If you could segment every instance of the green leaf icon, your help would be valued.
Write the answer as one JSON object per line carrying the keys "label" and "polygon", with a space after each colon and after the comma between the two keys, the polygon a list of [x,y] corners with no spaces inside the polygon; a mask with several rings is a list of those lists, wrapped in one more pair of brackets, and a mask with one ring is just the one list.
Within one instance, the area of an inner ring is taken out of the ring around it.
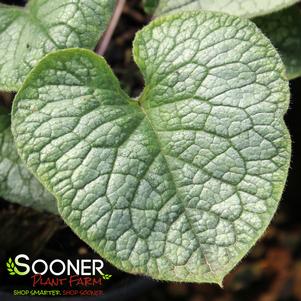
{"label": "green leaf icon", "polygon": [[112,276],[113,275],[107,274],[103,274],[102,277],[104,280],[109,280]]}
{"label": "green leaf icon", "polygon": [[10,257],[6,263],[7,269],[10,275],[15,275],[16,273],[14,270],[15,265],[11,258]]}

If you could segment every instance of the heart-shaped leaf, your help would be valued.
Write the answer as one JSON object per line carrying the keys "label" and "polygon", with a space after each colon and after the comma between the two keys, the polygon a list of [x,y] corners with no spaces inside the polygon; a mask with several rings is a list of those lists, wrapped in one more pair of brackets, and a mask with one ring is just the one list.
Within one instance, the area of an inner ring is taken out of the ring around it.
{"label": "heart-shaped leaf", "polygon": [[287,75],[289,79],[293,79],[297,77],[301,76],[301,10],[299,6],[294,6],[287,9],[270,15],[254,19],[254,21],[271,40],[273,44],[277,49],[279,51],[287,69]]}
{"label": "heart-shaped leaf", "polygon": [[100,254],[119,268],[128,272],[146,274],[157,279],[194,282],[221,282],[224,276],[234,267],[266,229],[278,205],[286,178],[290,157],[290,139],[282,117],[288,108],[289,90],[283,65],[277,53],[266,37],[248,20],[210,12],[189,12],[157,19],[137,34],[134,44],[134,57],[144,76],[146,86],[138,100],[132,100],[123,91],[105,60],[86,50],[67,50],[47,55],[31,73],[14,101],[13,112],[13,131],[19,152],[28,166],[57,198],[61,215],[74,231]]}
{"label": "heart-shaped leaf", "polygon": [[3,199],[39,210],[52,212],[57,214],[57,209],[56,202],[53,196],[48,192],[44,188],[28,170],[22,162],[18,155],[10,128],[10,118],[8,110],[1,106],[0,107],[0,195]]}
{"label": "heart-shaped leaf", "polygon": [[160,0],[158,8],[156,10],[155,15],[157,16],[177,11],[192,10],[199,10],[197,9],[228,13],[232,15],[241,16],[250,18],[252,17],[265,15],[282,9],[292,5],[300,1],[298,0],[275,0],[271,1],[261,0]]}
{"label": "heart-shaped leaf", "polygon": [[24,79],[29,72],[45,54],[58,49],[76,47],[89,48],[91,49],[95,47],[100,36],[106,28],[108,22],[110,19],[116,0],[110,0],[30,0],[25,8],[0,4],[0,90],[17,91],[21,86]]}

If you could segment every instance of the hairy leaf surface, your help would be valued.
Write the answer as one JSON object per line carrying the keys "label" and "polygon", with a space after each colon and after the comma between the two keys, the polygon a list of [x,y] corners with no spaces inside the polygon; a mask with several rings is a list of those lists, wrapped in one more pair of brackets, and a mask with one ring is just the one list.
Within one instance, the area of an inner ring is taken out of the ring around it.
{"label": "hairy leaf surface", "polygon": [[4,107],[0,106],[0,196],[4,199],[25,206],[31,207],[39,210],[52,212],[53,213],[57,213],[57,209],[56,202],[53,196],[51,196],[28,170],[19,157],[16,149],[10,127],[10,119],[9,112]]}
{"label": "hairy leaf surface", "polygon": [[290,8],[264,17],[256,18],[253,20],[271,40],[273,44],[277,49],[279,51],[287,69],[287,75],[289,79],[293,79],[297,77],[301,76],[301,11],[298,6],[294,6]]}
{"label": "hairy leaf surface", "polygon": [[247,17],[249,18],[252,17],[264,15],[280,10],[293,4],[299,2],[299,0],[160,0],[159,5],[155,13],[156,16],[176,12],[174,11],[194,10],[198,9],[228,13],[232,15]]}
{"label": "hairy leaf surface", "polygon": [[119,268],[128,272],[146,274],[157,279],[190,282],[221,282],[224,276],[234,267],[266,229],[278,205],[286,178],[290,157],[290,139],[282,117],[288,108],[289,90],[283,65],[275,49],[254,24],[245,19],[209,12],[190,12],[156,19],[137,34],[134,44],[134,57],[144,76],[146,86],[138,101],[130,99],[121,89],[119,83],[104,59],[86,50],[66,50],[48,55],[31,73],[15,100],[13,110],[13,131],[18,149],[27,165],[57,198],[61,215],[74,231],[100,254]]}
{"label": "hairy leaf surface", "polygon": [[110,19],[116,0],[30,0],[25,8],[8,5],[0,4],[0,90],[18,91],[25,77],[29,72],[45,54],[58,49],[76,47],[89,48],[91,49],[95,47],[100,36],[106,28],[107,24]]}

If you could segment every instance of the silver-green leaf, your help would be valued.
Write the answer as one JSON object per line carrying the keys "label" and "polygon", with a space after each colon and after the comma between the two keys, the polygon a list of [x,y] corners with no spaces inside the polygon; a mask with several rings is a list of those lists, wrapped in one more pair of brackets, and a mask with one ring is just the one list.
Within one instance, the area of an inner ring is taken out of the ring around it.
{"label": "silver-green leaf", "polygon": [[145,274],[157,279],[187,282],[214,282],[220,284],[223,278],[243,257],[266,229],[279,203],[286,179],[290,158],[290,138],[283,120],[289,101],[289,89],[281,59],[269,41],[252,22],[232,16],[203,11],[183,13],[157,19],[137,34],[134,44],[134,58],[145,78],[145,88],[138,100],[130,99],[121,89],[119,83],[104,59],[86,50],[64,50],[48,55],[28,76],[13,105],[13,131],[19,152],[29,168],[57,198],[61,215],[72,229],[102,256],[120,269],[136,274]]}
{"label": "silver-green leaf", "polygon": [[155,13],[156,17],[164,14],[171,13],[178,11],[191,10],[199,10],[197,9],[228,13],[232,15],[247,17],[248,18],[265,15],[275,12],[299,2],[299,0],[160,0],[159,5]]}
{"label": "silver-green leaf", "polygon": [[0,197],[8,201],[22,205],[22,206],[31,207],[38,210],[51,212],[57,214],[57,208],[55,198],[46,191],[43,187],[29,171],[23,163],[18,155],[14,142],[10,127],[10,118],[9,111],[1,105],[0,108]]}
{"label": "silver-green leaf", "polygon": [[0,4],[0,90],[11,91],[17,91],[21,86],[26,76],[29,72],[45,54],[58,49],[76,47],[88,48],[91,49],[95,47],[101,35],[105,30],[115,5],[115,0],[30,0],[25,8]]}
{"label": "silver-green leaf", "polygon": [[293,79],[297,77],[301,76],[301,10],[299,6],[294,6],[287,9],[267,16],[256,18],[253,20],[259,27],[271,40],[271,41],[278,51],[279,51],[287,70],[287,75],[289,79]]}

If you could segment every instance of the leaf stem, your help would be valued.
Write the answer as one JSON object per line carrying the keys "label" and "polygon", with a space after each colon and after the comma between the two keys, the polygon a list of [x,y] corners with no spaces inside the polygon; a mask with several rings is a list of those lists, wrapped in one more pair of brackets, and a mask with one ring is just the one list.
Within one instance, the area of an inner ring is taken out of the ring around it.
{"label": "leaf stem", "polygon": [[106,31],[96,47],[95,50],[96,53],[103,56],[107,49],[119,20],[126,2],[126,0],[117,0],[117,2],[115,10],[107,30]]}

